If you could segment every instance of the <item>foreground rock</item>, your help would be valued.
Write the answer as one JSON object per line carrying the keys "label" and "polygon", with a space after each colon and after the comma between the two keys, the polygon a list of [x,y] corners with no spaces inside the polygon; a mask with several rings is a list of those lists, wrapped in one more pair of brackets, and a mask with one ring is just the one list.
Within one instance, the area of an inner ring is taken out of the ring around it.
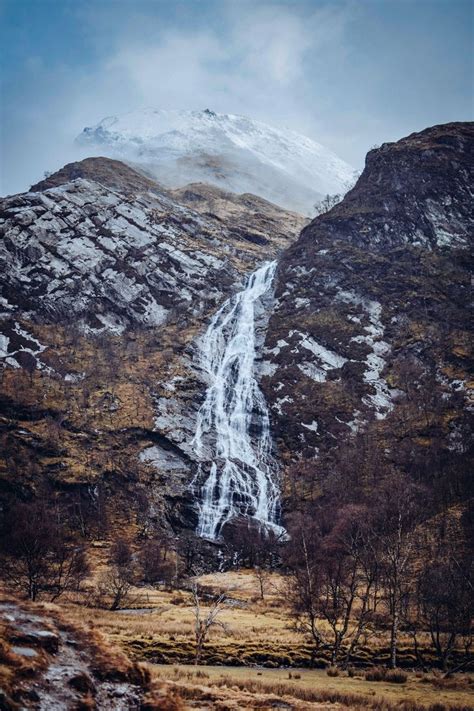
{"label": "foreground rock", "polygon": [[149,708],[160,708],[160,702],[170,709],[181,708],[164,686],[152,688],[150,676],[145,667],[130,662],[123,653],[110,647],[97,633],[68,624],[63,615],[55,606],[45,606],[22,604],[5,599],[0,602],[0,627],[2,634],[0,645],[0,708],[11,711],[21,708],[35,709],[39,711],[63,711],[75,709],[99,709],[103,711],[128,711]]}

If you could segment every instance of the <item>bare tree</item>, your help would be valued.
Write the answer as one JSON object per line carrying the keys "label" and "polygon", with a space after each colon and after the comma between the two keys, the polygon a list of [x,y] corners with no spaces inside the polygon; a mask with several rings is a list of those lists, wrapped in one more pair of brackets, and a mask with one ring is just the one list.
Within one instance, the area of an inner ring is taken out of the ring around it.
{"label": "bare tree", "polygon": [[397,656],[399,629],[401,619],[408,601],[414,580],[413,567],[416,557],[418,538],[417,524],[420,518],[421,511],[420,500],[423,490],[414,484],[405,476],[399,474],[382,482],[376,495],[378,516],[378,536],[381,553],[381,571],[384,594],[384,600],[390,619],[390,667],[395,668],[397,664]]}
{"label": "bare tree", "polygon": [[126,572],[130,577],[132,573],[133,561],[133,554],[128,540],[123,537],[118,537],[111,545],[109,561],[114,566]]}
{"label": "bare tree", "polygon": [[5,520],[5,533],[0,540],[0,569],[5,580],[26,593],[31,600],[35,600],[42,594],[47,594],[50,600],[55,600],[68,590],[78,589],[81,583],[88,574],[89,570],[83,546],[79,545],[63,524],[60,510],[40,500],[30,503],[18,503],[11,508]]}
{"label": "bare tree", "polygon": [[108,608],[113,611],[120,609],[130,603],[130,592],[133,584],[130,576],[126,570],[115,567],[110,567],[101,577],[98,584],[99,599],[109,599]]}
{"label": "bare tree", "polygon": [[311,521],[300,516],[293,522],[293,526],[290,530],[291,537],[286,550],[286,564],[290,571],[288,594],[295,616],[298,630],[311,636],[316,649],[324,642],[318,619],[318,605],[322,583],[316,552],[319,544],[319,533]]}
{"label": "bare tree", "polygon": [[351,633],[351,637],[345,658],[345,664],[348,665],[361,640],[362,635],[366,636],[367,632],[371,625],[376,611],[379,597],[380,575],[381,569],[380,548],[373,522],[373,518],[370,514],[368,507],[360,507],[356,524],[348,531],[347,542],[351,555],[357,563],[358,571],[358,578],[356,592],[358,603],[358,610],[354,617],[355,626]]}
{"label": "bare tree", "polygon": [[441,559],[427,560],[419,574],[416,591],[416,615],[413,631],[415,643],[418,653],[419,649],[416,636],[419,631],[428,631],[434,651],[445,673],[449,670],[452,654],[458,640],[463,640],[466,653],[466,660],[469,659],[469,649],[472,643],[473,595],[473,563],[468,560],[458,560],[455,555],[444,555]]}
{"label": "bare tree", "polygon": [[259,587],[260,595],[260,599],[263,601],[271,575],[271,573],[269,569],[263,565],[257,565],[254,569],[254,573]]}
{"label": "bare tree", "polygon": [[154,584],[159,583],[163,583],[167,586],[169,586],[174,576],[174,567],[172,561],[168,559],[166,555],[167,551],[166,545],[163,545],[161,541],[155,539],[146,542],[142,547],[139,554],[139,558],[143,580],[148,583]]}
{"label": "bare tree", "polygon": [[195,665],[199,664],[201,658],[203,647],[208,638],[209,632],[213,627],[218,626],[226,629],[224,624],[218,618],[228,603],[228,597],[226,592],[222,592],[211,601],[207,611],[202,610],[199,590],[197,584],[193,584],[192,589],[192,595],[194,614],[195,644]]}
{"label": "bare tree", "polygon": [[184,531],[177,540],[177,554],[182,565],[180,572],[184,577],[190,576],[196,574],[200,557],[199,554],[199,542],[194,533]]}
{"label": "bare tree", "polygon": [[320,201],[314,205],[315,215],[318,216],[324,214],[328,212],[337,204],[342,201],[343,195],[339,194],[335,194],[331,195],[326,193],[326,196]]}
{"label": "bare tree", "polygon": [[[311,634],[316,647],[327,646],[331,649],[331,660],[334,665],[340,661],[344,644],[346,648],[345,662],[348,663],[371,619],[375,604],[375,595],[378,572],[378,561],[374,544],[375,540],[368,510],[362,506],[348,505],[330,517],[322,509],[318,515],[318,524],[311,523],[310,519],[299,521],[289,548],[296,546],[290,565],[292,583],[289,592],[300,631]],[[320,624],[323,619],[327,625]]]}
{"label": "bare tree", "polygon": [[116,610],[121,608],[130,603],[130,592],[133,585],[135,573],[135,564],[132,551],[129,543],[124,537],[119,537],[113,542],[110,550],[109,563],[109,568],[101,577],[99,581],[99,598],[106,598],[109,602],[109,610]]}
{"label": "bare tree", "polygon": [[89,573],[89,566],[87,562],[85,548],[72,541],[57,540],[56,541],[54,557],[50,560],[50,565],[48,591],[50,595],[50,601],[54,601],[58,598],[65,592],[74,590],[78,591],[82,582]]}
{"label": "bare tree", "polygon": [[332,651],[332,663],[337,664],[343,651],[342,644],[348,644],[345,656],[345,664],[349,662],[372,618],[375,609],[379,570],[379,553],[377,542],[369,509],[364,505],[347,504],[333,517],[334,524],[323,540],[324,544],[321,553],[321,562],[323,573],[322,595],[319,602],[320,614],[327,622],[332,632],[330,643]]}

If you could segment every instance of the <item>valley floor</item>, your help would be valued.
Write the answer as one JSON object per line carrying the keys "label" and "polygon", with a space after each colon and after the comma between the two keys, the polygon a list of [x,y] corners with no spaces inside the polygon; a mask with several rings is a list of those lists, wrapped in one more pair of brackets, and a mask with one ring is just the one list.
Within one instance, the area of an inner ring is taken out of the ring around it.
{"label": "valley floor", "polygon": [[[204,648],[200,665],[194,665],[194,612],[190,592],[185,590],[160,590],[150,587],[137,587],[131,591],[127,609],[113,611],[91,606],[86,608],[71,601],[62,603],[64,613],[77,624],[84,623],[103,634],[111,646],[122,649],[134,660],[145,663],[157,684],[165,683],[192,708],[213,709],[281,708],[290,709],[368,709],[408,711],[458,709],[474,709],[474,680],[467,674],[459,674],[445,680],[440,672],[423,673],[412,671],[416,665],[408,639],[402,635],[399,658],[406,679],[399,683],[365,680],[366,667],[387,662],[386,634],[382,631],[371,636],[357,656],[350,677],[347,671],[338,671],[336,676],[328,675],[328,660],[321,656],[311,659],[312,646],[296,629],[285,598],[285,578],[273,573],[264,580],[264,600],[260,599],[260,584],[254,572],[243,570],[202,576],[198,579],[203,594],[225,590],[233,602],[219,617],[223,625],[212,629]],[[312,662],[321,668],[308,668]],[[204,597],[201,609],[207,610]]]}

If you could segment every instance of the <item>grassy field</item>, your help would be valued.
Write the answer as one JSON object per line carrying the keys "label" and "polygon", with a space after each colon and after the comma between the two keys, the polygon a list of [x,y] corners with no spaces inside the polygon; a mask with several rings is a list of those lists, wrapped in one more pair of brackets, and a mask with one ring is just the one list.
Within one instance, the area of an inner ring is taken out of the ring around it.
{"label": "grassy field", "polygon": [[328,677],[326,671],[303,669],[295,670],[231,667],[174,665],[149,665],[155,678],[189,685],[193,683],[208,686],[212,688],[216,685],[223,688],[246,690],[252,692],[272,693],[289,698],[297,698],[305,697],[307,701],[320,699],[334,699],[333,703],[348,703],[350,708],[379,708],[403,708],[403,703],[408,708],[435,708],[437,704],[439,710],[459,707],[469,709],[474,707],[474,682],[467,675],[459,675],[453,679],[443,680],[435,676],[409,673],[405,684],[366,681],[362,675],[350,679],[344,672],[338,677]]}
{"label": "grassy field", "polygon": [[[223,625],[212,629],[203,652],[203,662],[212,665],[253,665],[273,667],[326,667],[329,660],[327,652],[320,652],[314,657],[312,642],[297,631],[285,595],[285,581],[282,575],[272,574],[265,584],[264,600],[260,599],[258,580],[252,571],[242,570],[203,576],[199,579],[200,586],[211,591],[226,590],[232,599],[232,605],[224,609],[219,618]],[[103,631],[114,643],[119,643],[134,659],[167,664],[192,663],[194,659],[194,615],[190,592],[183,591],[167,591],[141,587],[133,589],[126,609],[113,612],[99,607],[70,605],[69,614],[78,621],[88,620],[90,625]],[[353,661],[358,665],[385,664],[388,659],[387,635],[382,629],[369,634]],[[416,665],[409,639],[400,636],[399,663],[407,669]]]}
{"label": "grassy field", "polygon": [[128,608],[113,612],[106,609],[67,603],[68,616],[102,632],[111,643],[119,646],[137,661],[147,661],[154,679],[172,684],[185,699],[210,703],[206,708],[232,709],[263,708],[270,697],[282,699],[296,709],[371,709],[379,711],[430,709],[436,711],[453,708],[474,709],[474,687],[468,674],[460,674],[452,679],[442,679],[440,673],[418,674],[408,670],[415,666],[408,638],[401,636],[400,657],[405,663],[407,680],[403,683],[366,681],[364,667],[384,662],[388,653],[386,637],[382,631],[372,634],[359,654],[358,665],[350,674],[340,670],[337,676],[328,676],[326,659],[321,656],[314,660],[321,668],[301,668],[310,666],[312,646],[296,629],[285,595],[285,579],[274,573],[266,582],[263,601],[260,597],[258,580],[252,571],[241,570],[202,576],[198,579],[202,589],[215,592],[225,589],[232,599],[232,605],[224,609],[219,619],[225,624],[212,629],[202,657],[202,666],[194,666],[194,612],[190,593],[184,590],[165,591],[147,587],[133,588]]}
{"label": "grassy field", "polygon": [[[367,638],[351,672],[328,670],[328,658],[321,653],[312,660],[312,643],[296,630],[285,593],[285,578],[273,573],[266,582],[263,601],[260,596],[259,583],[253,571],[243,570],[202,576],[198,581],[202,590],[214,593],[224,589],[231,598],[231,605],[223,609],[220,620],[224,625],[212,629],[202,655],[201,666],[194,666],[194,612],[191,593],[185,590],[161,590],[150,586],[133,588],[126,609],[114,611],[97,606],[93,591],[104,568],[105,553],[100,548],[96,553],[94,576],[87,591],[79,596],[64,596],[59,602],[65,618],[105,637],[112,649],[123,650],[135,661],[146,662],[157,684],[163,684],[184,701],[178,709],[197,708],[236,711],[243,709],[289,708],[297,710],[348,709],[379,711],[444,711],[454,709],[465,711],[474,709],[474,678],[462,673],[444,680],[440,672],[414,673],[415,662],[408,637],[400,639],[400,658],[405,664],[404,677],[399,684],[382,681],[369,681],[365,678],[366,668],[386,663],[388,654],[386,634],[381,629]],[[203,600],[202,611],[209,609]],[[317,668],[308,668],[315,663]]]}

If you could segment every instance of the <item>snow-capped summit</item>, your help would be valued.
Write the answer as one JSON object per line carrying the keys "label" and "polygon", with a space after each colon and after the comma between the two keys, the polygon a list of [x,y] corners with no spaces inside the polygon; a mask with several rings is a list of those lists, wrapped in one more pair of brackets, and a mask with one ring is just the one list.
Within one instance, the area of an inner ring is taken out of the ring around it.
{"label": "snow-capped summit", "polygon": [[191,182],[207,182],[237,193],[252,193],[284,206],[309,215],[316,200],[326,193],[345,193],[352,182],[354,171],[352,167],[318,143],[293,131],[277,129],[260,122],[242,116],[216,113],[208,109],[201,111],[158,110],[149,108],[106,118],[95,126],[84,129],[77,140],[82,145],[92,146],[102,154],[139,164],[165,185],[175,188]]}

